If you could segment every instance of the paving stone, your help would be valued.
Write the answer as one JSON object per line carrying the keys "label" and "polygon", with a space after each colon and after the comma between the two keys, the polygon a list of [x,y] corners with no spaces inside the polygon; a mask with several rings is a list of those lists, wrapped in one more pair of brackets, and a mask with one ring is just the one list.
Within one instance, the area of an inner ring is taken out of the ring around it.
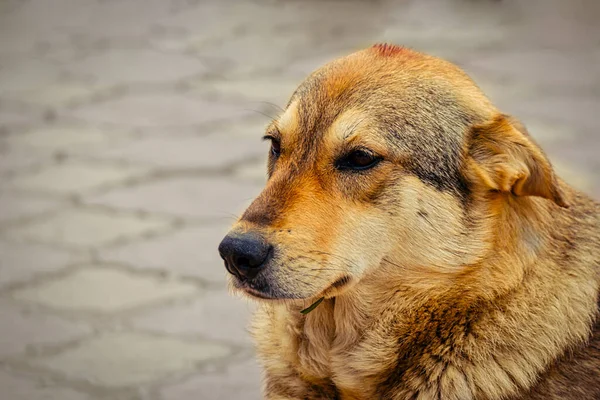
{"label": "paving stone", "polygon": [[33,89],[15,92],[9,94],[5,96],[11,100],[29,104],[51,108],[57,108],[72,105],[87,100],[92,100],[95,96],[106,95],[114,91],[114,87],[103,85],[97,85],[69,82],[58,82]]}
{"label": "paving stone", "polygon": [[33,113],[22,110],[9,109],[0,105],[0,127],[5,126],[19,125],[29,123],[34,121],[39,117]]}
{"label": "paving stone", "polygon": [[[190,49],[203,57],[221,57],[229,60],[229,68],[233,73],[243,75],[258,71],[273,71],[293,63],[298,57],[344,49],[348,51],[372,44],[378,37],[386,10],[377,3],[350,2],[341,7],[334,1],[323,1],[308,7],[303,3],[289,2],[282,2],[274,4],[239,3],[227,10],[230,15],[239,15],[252,14],[253,18],[244,20],[244,25],[235,28],[240,32],[232,37],[225,35],[223,40],[217,40],[210,44],[203,43],[195,49]],[[218,27],[213,30],[218,33]],[[265,42],[264,37],[270,37]]]}
{"label": "paving stone", "polygon": [[383,42],[397,43],[410,48],[455,62],[461,62],[478,47],[487,47],[499,42],[506,36],[504,32],[491,26],[485,27],[466,24],[459,27],[453,27],[449,28],[442,25],[412,26],[407,24],[389,25],[382,34]]}
{"label": "paving stone", "polygon": [[14,188],[62,194],[78,193],[97,188],[113,185],[135,177],[139,177],[149,172],[148,170],[138,167],[83,163],[76,163],[70,162],[62,164],[50,166],[41,170],[16,176],[7,183]]}
{"label": "paving stone", "polygon": [[221,284],[225,287],[227,274],[217,250],[220,242],[230,228],[230,224],[220,224],[214,226],[210,225],[198,227],[189,227],[167,235],[161,235],[136,243],[106,249],[101,252],[102,259],[124,263],[140,269],[162,270],[175,275],[196,277]]}
{"label": "paving stone", "polygon": [[[198,6],[184,12],[163,15],[154,22],[160,31],[195,34],[204,34],[216,37],[228,35],[238,26],[244,23],[237,18],[232,18],[240,8],[249,8],[245,3],[235,2],[230,2],[227,7],[223,7],[220,3],[208,2],[200,2]],[[256,8],[256,4],[255,6],[250,8]]]}
{"label": "paving stone", "polygon": [[69,114],[81,119],[92,122],[134,127],[187,127],[213,121],[230,120],[248,115],[250,111],[246,110],[241,106],[224,103],[210,102],[188,96],[173,94],[165,94],[159,95],[150,94],[146,95],[131,95],[121,98],[96,104],[83,106]]}
{"label": "paving stone", "polygon": [[79,38],[83,36],[102,39],[106,37],[124,39],[124,36],[141,35],[148,32],[151,25],[163,13],[168,13],[171,6],[170,2],[161,0],[145,1],[143,7],[143,12],[140,12],[140,5],[134,1],[57,0],[51,4],[31,4],[27,2],[16,11],[11,13],[9,18],[0,19],[0,27],[5,27],[0,32],[0,39],[11,38],[15,42],[0,40],[0,49],[14,52],[25,53],[38,50],[40,42],[52,41],[57,36],[67,35]]}
{"label": "paving stone", "polygon": [[34,59],[21,59],[11,63],[5,67],[0,69],[0,96],[4,96],[10,92],[35,89],[52,83],[57,81],[60,75],[58,68],[50,63]]}
{"label": "paving stone", "polygon": [[284,108],[292,94],[301,82],[300,79],[277,77],[250,77],[252,78],[225,79],[217,80],[213,79],[199,78],[188,83],[199,94],[213,98],[230,99],[237,101],[241,98],[254,102],[249,104],[251,107],[254,103],[271,102],[280,107]]}
{"label": "paving stone", "polygon": [[45,213],[51,210],[59,209],[65,205],[55,200],[48,199],[37,196],[28,196],[6,191],[0,192],[0,224],[24,218],[28,218],[38,214]]}
{"label": "paving stone", "polygon": [[274,71],[292,62],[300,54],[309,54],[313,43],[308,35],[295,35],[288,32],[281,32],[271,37],[268,42],[264,40],[264,34],[252,32],[226,41],[208,44],[203,44],[198,48],[192,48],[188,51],[201,57],[222,58],[228,60],[230,73],[241,76],[259,72]]}
{"label": "paving stone", "polygon": [[86,247],[96,247],[113,242],[138,236],[150,232],[164,230],[171,225],[172,221],[164,218],[152,216],[139,217],[135,214],[125,213],[109,213],[101,211],[85,209],[76,209],[65,211],[18,226],[7,229],[5,235],[17,239],[48,243],[52,243],[75,248]]}
{"label": "paving stone", "polygon": [[596,127],[596,123],[588,117],[595,114],[600,108],[600,98],[592,96],[579,96],[575,97],[569,96],[545,95],[539,95],[534,98],[520,99],[515,99],[508,111],[520,117],[525,121],[530,118],[540,119],[550,123],[554,122],[563,125],[571,126],[575,130],[589,130],[593,132]]}
{"label": "paving stone", "polygon": [[12,149],[4,150],[0,147],[0,174],[5,174],[23,170],[27,170],[43,164],[46,164],[52,160],[49,156],[41,156],[38,154],[20,149]]}
{"label": "paving stone", "polygon": [[5,57],[10,59],[27,57],[39,49],[40,43],[46,43],[45,48],[50,47],[46,44],[52,43],[54,45],[64,46],[68,41],[68,37],[64,32],[60,32],[50,29],[39,36],[39,31],[28,23],[26,24],[14,17],[4,16],[0,18],[0,56]]}
{"label": "paving stone", "polygon": [[567,141],[571,141],[578,136],[576,130],[567,125],[559,124],[546,121],[546,122],[530,118],[525,121],[520,121],[523,123],[530,134],[539,145],[543,148],[559,143]]}
{"label": "paving stone", "polygon": [[[395,2],[388,2],[383,11],[387,15],[387,23],[383,25],[385,30],[382,35],[386,40],[390,39],[406,46],[420,48],[424,51],[431,51],[426,47],[431,47],[443,50],[439,43],[448,48],[449,52],[456,52],[465,47],[470,47],[471,52],[475,52],[478,46],[484,44],[488,47],[496,45],[503,40],[507,41],[511,31],[505,27],[511,23],[510,17],[506,11],[506,7],[500,7],[492,2],[485,2],[474,4],[462,1],[451,1],[445,2],[424,0],[419,2],[415,1],[399,3]],[[433,15],[431,11],[432,6],[436,8],[440,14]]]}
{"label": "paving stone", "polygon": [[[206,136],[169,136],[165,135],[146,137],[97,154],[103,159],[126,160],[132,162],[168,168],[184,168],[188,167],[216,169],[222,168],[244,159],[259,157],[264,158],[268,151],[268,146],[260,140],[260,131],[253,137],[238,137],[231,135],[227,131]],[[234,140],[236,145],[232,146]]]}
{"label": "paving stone", "polygon": [[[161,33],[148,39],[151,47],[160,51],[170,52],[185,53],[191,48],[197,48],[214,40],[214,36],[209,33],[201,34],[190,34],[179,28],[172,28],[176,32],[171,32],[169,27],[166,33],[163,26],[153,28]],[[210,67],[211,63],[204,61],[208,70],[212,70]]]}
{"label": "paving stone", "polygon": [[[52,35],[36,42],[34,50],[40,53],[40,57],[47,61],[55,63],[59,65],[67,65],[72,62],[78,61],[84,56],[95,53],[99,48],[104,46],[105,42],[100,39],[93,40],[87,37],[70,35],[65,32],[61,33],[65,36],[61,36]],[[86,81],[84,77],[76,77],[68,76],[68,78]],[[51,85],[46,89],[40,88],[40,93],[50,89],[57,85]]]}
{"label": "paving stone", "polygon": [[226,135],[233,138],[233,141],[237,141],[237,137],[242,137],[251,138],[255,144],[263,137],[266,129],[271,120],[275,118],[280,111],[277,107],[269,106],[267,103],[266,107],[262,107],[263,112],[267,115],[258,115],[255,117],[229,121],[214,126],[206,130],[207,133]]}
{"label": "paving stone", "polygon": [[160,380],[171,375],[189,372],[195,369],[198,363],[221,358],[231,353],[230,349],[218,343],[198,340],[188,341],[175,338],[124,332],[122,333],[109,333],[85,342],[58,355],[38,358],[30,363],[36,366],[44,367],[73,379],[84,380],[96,384],[113,387],[137,385],[148,382],[155,383]]}
{"label": "paving stone", "polygon": [[193,285],[176,281],[164,281],[153,276],[141,275],[115,269],[87,268],[76,270],[66,276],[42,282],[34,286],[14,292],[13,296],[17,299],[28,302],[36,303],[60,309],[66,309],[78,311],[111,312],[121,311],[174,298],[191,295],[197,292],[197,288]]}
{"label": "paving stone", "polygon": [[262,159],[251,163],[246,163],[236,168],[234,174],[241,179],[245,181],[252,182],[262,185],[266,184],[267,178],[267,164],[266,160]]}
{"label": "paving stone", "polygon": [[4,371],[0,371],[0,386],[4,395],[9,396],[5,400],[87,400],[92,398],[89,395],[70,389],[46,383],[38,383],[35,376],[31,376],[27,379],[21,376],[12,375]]}
{"label": "paving stone", "polygon": [[510,2],[507,11],[513,15],[519,15],[517,23],[512,23],[512,31],[518,31],[521,44],[525,43],[528,47],[540,49],[549,48],[556,48],[568,50],[578,49],[585,53],[585,49],[597,46],[597,17],[600,13],[599,3],[592,1],[564,2],[559,0],[535,0],[526,2]]}
{"label": "paving stone", "polygon": [[[540,90],[528,83],[511,81],[503,79],[491,80],[479,71],[467,68],[465,70],[497,108],[498,107],[502,112],[517,114],[519,109],[515,110],[515,102],[521,99],[530,97]],[[530,121],[521,121],[525,123]],[[543,121],[536,121],[542,123]]]}
{"label": "paving stone", "polygon": [[83,337],[90,332],[89,328],[81,324],[70,322],[57,317],[46,314],[36,313],[27,313],[22,311],[15,307],[4,304],[0,304],[0,344],[0,357],[14,356],[25,351],[31,346],[38,346],[63,343]]}
{"label": "paving stone", "polygon": [[[599,82],[600,74],[594,66],[592,56],[581,52],[569,54],[555,49],[528,49],[523,51],[503,52],[496,52],[485,57],[474,58],[467,65],[474,69],[480,69],[506,77],[540,85],[563,86],[571,87],[576,86],[585,88],[592,82]],[[540,68],[541,64],[545,68]]]}
{"label": "paving stone", "polygon": [[33,128],[23,133],[8,135],[2,140],[11,148],[26,148],[28,152],[32,150],[47,153],[53,153],[57,152],[66,153],[72,150],[76,150],[80,152],[85,149],[93,149],[98,150],[104,148],[113,143],[117,143],[127,140],[127,132],[104,129],[84,125],[82,126],[45,126]]}
{"label": "paving stone", "polygon": [[584,131],[580,134],[571,138],[567,138],[561,142],[557,142],[545,147],[544,149],[550,157],[553,162],[563,162],[583,174],[585,174],[592,184],[599,185],[600,181],[597,171],[600,171],[600,159],[597,155],[600,150],[600,142]]}
{"label": "paving stone", "polygon": [[0,286],[11,283],[21,283],[27,281],[40,274],[45,273],[55,272],[70,264],[81,260],[82,256],[65,251],[42,245],[12,243],[0,241],[0,275]]}
{"label": "paving stone", "polygon": [[148,33],[152,25],[156,19],[175,10],[173,2],[161,0],[146,0],[142,6],[136,1],[108,1],[97,1],[86,4],[87,16],[70,21],[69,20],[67,29],[71,32],[104,38],[108,37],[118,39],[122,39],[123,37],[140,36]]}
{"label": "paving stone", "polygon": [[254,358],[246,361],[233,363],[223,372],[206,373],[201,375],[197,375],[181,383],[169,386],[162,390],[162,400],[183,400],[196,398],[209,400],[258,400],[263,398],[261,394],[261,386],[262,378],[260,369]]}
{"label": "paving stone", "polygon": [[[8,17],[2,20],[4,26],[7,32],[18,38],[22,37],[26,38],[30,38],[35,42],[48,36],[77,21],[85,22],[93,12],[94,8],[92,7],[95,2],[91,0],[57,0],[51,3],[41,2],[39,5],[34,2],[26,2]],[[69,11],[68,18],[65,18],[65,10]]]}
{"label": "paving stone", "polygon": [[[600,90],[598,37],[600,2],[591,0],[469,1],[465,0],[363,1],[298,1],[136,0],[55,0],[51,2],[0,0],[0,235],[15,242],[0,241],[0,288],[6,297],[17,293],[26,297],[16,302],[34,310],[41,308],[37,301],[86,316],[115,313],[142,305],[126,322],[145,333],[109,333],[77,343],[70,343],[90,334],[89,328],[47,314],[29,313],[0,301],[0,356],[15,356],[20,364],[32,357],[21,357],[28,345],[59,345],[60,354],[33,357],[31,377],[0,370],[0,398],[74,400],[88,397],[68,389],[40,386],[36,382],[54,382],[52,373],[105,386],[97,398],[150,397],[163,400],[261,399],[259,370],[253,359],[239,362],[220,341],[249,347],[244,325],[252,307],[244,300],[227,295],[224,268],[215,248],[230,224],[264,186],[267,144],[259,142],[269,118],[278,114],[295,88],[310,72],[335,58],[377,42],[390,41],[442,56],[466,68],[502,111],[519,117],[550,157],[559,175],[576,187],[600,197],[600,157],[595,117]],[[67,187],[76,192],[96,187],[95,182],[121,182],[121,176],[85,168],[105,164],[178,169],[107,193],[86,193],[85,201],[130,211],[74,206],[68,209],[44,196],[21,195],[8,181],[30,176],[35,188]],[[132,269],[96,264],[76,270],[61,269],[90,261],[89,248],[99,247],[98,258],[128,265]],[[184,295],[185,278],[205,279],[212,287]],[[186,225],[173,233],[173,217],[144,216],[138,210],[184,217]],[[35,245],[22,242],[47,242],[51,245]],[[128,385],[123,392],[108,389]]]}
{"label": "paving stone", "polygon": [[136,328],[168,334],[183,335],[194,335],[199,334],[206,338],[217,340],[225,340],[235,343],[251,345],[252,341],[248,331],[249,317],[256,307],[250,300],[229,294],[224,286],[222,290],[216,291],[210,291],[204,294],[203,297],[187,305],[175,305],[155,310],[151,310],[134,319],[133,323]]}
{"label": "paving stone", "polygon": [[[220,3],[202,2],[187,11],[165,16],[156,21],[157,29],[165,36],[177,37],[185,43],[184,48],[188,49],[192,48],[201,49],[203,45],[227,40],[250,33],[257,34],[276,34],[274,27],[283,27],[288,28],[293,24],[302,26],[302,22],[315,19],[315,12],[309,7],[291,2],[281,2],[277,4],[269,4],[265,2],[229,2],[225,8]],[[242,18],[246,15],[252,15],[254,18]],[[180,44],[177,48],[182,48]]]}
{"label": "paving stone", "polygon": [[381,33],[382,29],[393,22],[390,17],[394,9],[404,10],[406,3],[380,1],[376,3],[370,2],[348,2],[342,7],[335,1],[326,1],[318,2],[318,8],[308,7],[301,3],[293,2],[285,7],[291,15],[285,15],[283,24],[270,22],[276,16],[282,14],[282,7],[276,4],[273,10],[275,15],[261,15],[257,23],[250,21],[253,29],[260,30],[259,23],[266,27],[262,29],[274,28],[281,29],[288,28],[296,34],[304,35],[308,34],[321,42],[346,42],[348,37],[352,37],[351,43],[355,44],[363,38],[368,38],[371,44],[374,37]]}
{"label": "paving stone", "polygon": [[137,83],[156,83],[174,81],[205,72],[205,68],[200,61],[194,58],[178,54],[167,54],[149,50],[130,50],[114,50],[91,56],[79,62],[73,63],[69,66],[69,70],[75,74],[86,76],[100,84]]}
{"label": "paving stone", "polygon": [[89,196],[84,199],[88,204],[96,204],[125,209],[133,209],[175,215],[217,219],[226,223],[233,222],[238,214],[242,212],[261,191],[262,187],[256,184],[224,178],[210,177],[193,178],[189,177],[183,177],[151,182],[121,189],[116,189],[105,194]]}
{"label": "paving stone", "polygon": [[19,8],[22,4],[22,2],[18,0],[6,0],[0,4],[0,15],[4,16],[11,13],[12,12]]}
{"label": "paving stone", "polygon": [[343,50],[345,51],[327,52],[315,55],[309,55],[300,57],[292,63],[291,63],[284,68],[282,74],[291,78],[297,79],[301,82],[309,76],[313,72],[334,59],[348,55],[349,51]]}
{"label": "paving stone", "polygon": [[552,164],[558,176],[565,180],[570,185],[577,189],[586,193],[592,193],[594,189],[594,178],[591,174],[584,172],[579,168],[571,163],[567,163],[561,160],[554,158],[552,160]]}

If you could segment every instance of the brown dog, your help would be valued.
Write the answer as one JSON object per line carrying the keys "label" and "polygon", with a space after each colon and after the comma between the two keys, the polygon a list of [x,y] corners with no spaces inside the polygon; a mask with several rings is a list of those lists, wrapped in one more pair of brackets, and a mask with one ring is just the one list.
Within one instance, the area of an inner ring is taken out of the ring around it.
{"label": "brown dog", "polygon": [[254,335],[265,372],[264,392],[267,399],[600,399],[600,326],[597,322],[600,260],[599,205],[557,178],[547,158],[518,121],[500,113],[462,71],[450,63],[400,47],[381,44],[333,62],[312,74],[294,93],[284,113],[266,131],[271,143],[267,186],[219,246],[235,289],[262,301],[254,323]]}

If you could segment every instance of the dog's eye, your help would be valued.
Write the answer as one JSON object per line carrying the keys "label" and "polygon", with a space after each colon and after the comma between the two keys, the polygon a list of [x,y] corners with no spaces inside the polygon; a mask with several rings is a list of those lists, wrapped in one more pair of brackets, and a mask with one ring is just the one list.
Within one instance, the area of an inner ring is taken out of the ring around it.
{"label": "dog's eye", "polygon": [[381,161],[381,158],[376,156],[368,151],[362,150],[355,150],[344,157],[337,162],[337,168],[343,170],[365,170],[373,167]]}
{"label": "dog's eye", "polygon": [[274,155],[272,156],[278,157],[280,154],[281,150],[279,141],[273,139],[271,145],[271,153]]}
{"label": "dog's eye", "polygon": [[281,150],[280,141],[277,139],[271,136],[265,136],[263,139],[272,141],[271,142],[271,147],[270,151],[273,156],[277,158],[280,154]]}

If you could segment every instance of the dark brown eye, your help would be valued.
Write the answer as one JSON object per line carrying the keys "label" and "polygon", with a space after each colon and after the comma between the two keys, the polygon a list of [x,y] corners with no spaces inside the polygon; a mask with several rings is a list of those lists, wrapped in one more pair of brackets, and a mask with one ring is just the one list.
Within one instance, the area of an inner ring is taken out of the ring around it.
{"label": "dark brown eye", "polygon": [[343,170],[365,170],[373,167],[378,164],[382,159],[367,151],[363,150],[355,150],[344,157],[338,161],[336,165],[338,169]]}
{"label": "dark brown eye", "polygon": [[278,157],[280,154],[281,150],[279,141],[275,139],[271,139],[271,152],[274,157]]}
{"label": "dark brown eye", "polygon": [[276,158],[279,157],[281,150],[280,145],[280,141],[276,138],[272,136],[268,135],[267,135],[263,137],[263,140],[269,140],[271,143],[270,153]]}

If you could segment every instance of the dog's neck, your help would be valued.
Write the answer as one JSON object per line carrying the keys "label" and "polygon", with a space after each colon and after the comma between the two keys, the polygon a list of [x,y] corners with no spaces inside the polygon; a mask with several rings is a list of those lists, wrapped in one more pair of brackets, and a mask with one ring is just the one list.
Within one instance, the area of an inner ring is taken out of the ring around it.
{"label": "dog's neck", "polygon": [[[498,213],[494,228],[498,234],[492,250],[475,265],[466,266],[457,276],[430,276],[422,281],[406,279],[406,271],[388,263],[365,277],[349,291],[335,298],[327,300],[305,317],[298,317],[299,346],[298,355],[306,369],[305,374],[322,379],[335,375],[335,384],[358,393],[365,389],[349,387],[361,381],[354,376],[361,372],[368,376],[394,376],[395,387],[387,387],[384,381],[374,382],[377,392],[405,390],[407,394],[435,386],[443,398],[499,398],[514,394],[531,386],[535,376],[564,353],[570,343],[586,341],[595,314],[598,285],[595,278],[582,273],[560,279],[561,274],[568,273],[547,254],[555,244],[551,239],[536,232],[548,232],[535,225],[547,220],[562,223],[558,218],[537,218],[536,213],[549,213],[547,206],[537,201],[528,202],[530,209],[519,213],[508,207]],[[371,347],[374,353],[373,360],[360,360],[360,365],[354,365],[351,354],[357,346]],[[389,357],[376,357],[383,352],[397,354],[398,363],[383,366],[380,361]],[[397,382],[402,382],[406,388],[399,388]]]}

